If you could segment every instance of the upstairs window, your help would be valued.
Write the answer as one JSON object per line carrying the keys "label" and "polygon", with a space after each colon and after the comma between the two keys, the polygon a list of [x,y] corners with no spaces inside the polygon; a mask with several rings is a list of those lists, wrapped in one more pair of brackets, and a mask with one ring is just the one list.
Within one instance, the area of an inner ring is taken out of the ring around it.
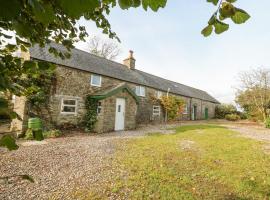
{"label": "upstairs window", "polygon": [[75,99],[62,99],[61,109],[61,113],[64,114],[76,114],[77,110],[77,100]]}
{"label": "upstairs window", "polygon": [[161,111],[160,107],[161,106],[153,106],[153,116],[160,116],[160,109]]}
{"label": "upstairs window", "polygon": [[100,75],[93,75],[95,74],[91,75],[91,79],[90,82],[92,86],[94,86],[101,87],[101,83],[102,79]]}
{"label": "upstairs window", "polygon": [[145,87],[141,86],[136,86],[136,95],[138,96],[145,97]]}
{"label": "upstairs window", "polygon": [[159,99],[161,99],[162,95],[162,92],[160,91],[156,91],[156,97]]}

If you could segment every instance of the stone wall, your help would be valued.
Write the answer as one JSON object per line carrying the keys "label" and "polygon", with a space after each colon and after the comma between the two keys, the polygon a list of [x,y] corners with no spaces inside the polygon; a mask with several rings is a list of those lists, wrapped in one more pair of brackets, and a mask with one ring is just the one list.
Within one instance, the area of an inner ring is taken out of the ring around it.
{"label": "stone wall", "polygon": [[[100,87],[91,86],[90,81],[91,73],[84,71],[61,66],[56,67],[56,80],[53,87],[53,92],[50,101],[49,107],[51,118],[58,126],[65,123],[78,124],[82,122],[85,112],[84,102],[87,95],[95,94],[97,92],[105,89],[109,87],[116,86],[123,82],[123,81],[108,77],[102,76],[102,86]],[[134,112],[135,107],[134,104],[128,106],[126,110],[131,110],[132,112],[130,115],[134,115],[136,113],[136,119],[137,123],[161,123],[164,119],[164,113],[161,108],[161,116],[153,116],[153,105],[159,105],[153,102],[150,97],[155,96],[157,91],[152,88],[145,87],[146,97],[139,97],[140,101],[137,110],[137,112]],[[214,117],[214,112],[215,104],[210,102],[200,101],[202,100],[186,97],[182,97],[187,103],[189,107],[187,113],[179,116],[179,120],[191,120],[191,105],[197,104],[197,119],[203,119],[204,115],[204,107],[209,107],[209,118]],[[108,108],[104,108],[107,113],[108,111],[108,116],[103,116],[101,115],[97,118],[100,120],[99,125],[102,121],[107,126],[103,130],[111,130],[114,125],[114,109],[116,96],[114,97],[103,100],[104,105],[109,105]],[[77,109],[76,114],[65,114],[61,113],[61,103],[63,98],[77,99]],[[134,128],[135,127],[133,118],[126,120],[126,127]],[[128,86],[135,91],[136,84],[128,83]],[[103,129],[98,126],[97,123],[97,130]],[[166,95],[165,91],[162,95]]]}

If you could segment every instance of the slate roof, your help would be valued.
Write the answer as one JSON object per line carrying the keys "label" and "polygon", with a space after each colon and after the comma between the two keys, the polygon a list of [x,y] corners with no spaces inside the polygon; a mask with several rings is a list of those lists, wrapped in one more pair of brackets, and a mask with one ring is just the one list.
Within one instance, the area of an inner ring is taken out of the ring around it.
{"label": "slate roof", "polygon": [[[86,71],[106,76],[133,83],[150,87],[165,92],[170,88],[170,93],[178,94],[183,96],[196,98],[216,103],[220,103],[218,101],[206,92],[204,91],[175,82],[135,69],[136,70],[132,70],[128,69],[125,65],[99,57],[78,49],[71,49],[71,58],[63,60],[59,58],[54,57],[54,55],[49,53],[48,50],[49,46],[41,47],[37,45],[30,48],[30,52],[31,58],[46,61],[65,66]],[[52,42],[50,45],[62,51],[66,51],[65,47],[61,45]]]}

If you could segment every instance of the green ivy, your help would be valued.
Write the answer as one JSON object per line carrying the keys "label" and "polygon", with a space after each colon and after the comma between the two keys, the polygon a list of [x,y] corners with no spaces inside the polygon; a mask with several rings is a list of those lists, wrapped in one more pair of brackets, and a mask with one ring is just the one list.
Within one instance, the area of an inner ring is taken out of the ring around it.
{"label": "green ivy", "polygon": [[87,96],[85,102],[86,114],[84,118],[84,124],[86,128],[86,131],[92,131],[94,128],[95,124],[97,121],[97,114],[98,100],[91,98],[91,96]]}

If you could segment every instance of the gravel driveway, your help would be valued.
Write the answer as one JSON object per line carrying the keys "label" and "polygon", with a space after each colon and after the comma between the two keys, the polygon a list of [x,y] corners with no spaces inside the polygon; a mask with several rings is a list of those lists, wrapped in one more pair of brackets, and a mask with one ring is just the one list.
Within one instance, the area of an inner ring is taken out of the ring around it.
{"label": "gravel driveway", "polygon": [[[86,186],[91,187],[96,187],[108,180],[110,170],[116,143],[123,142],[129,138],[140,137],[151,132],[159,132],[168,133],[173,132],[160,126],[147,126],[134,131],[125,131],[93,136],[83,134],[71,137],[66,137],[54,139],[47,139],[41,142],[29,141],[19,141],[20,148],[15,151],[2,150],[0,157],[0,177],[9,177],[5,179],[0,179],[0,199],[4,200],[8,199],[12,200],[23,199],[73,199],[71,192],[87,189]],[[24,175],[27,174],[34,178],[34,184],[16,175]]]}
{"label": "gravel driveway", "polygon": [[[109,181],[114,170],[111,168],[116,145],[124,144],[127,139],[138,137],[142,137],[147,133],[159,132],[164,133],[172,133],[174,130],[166,130],[181,124],[173,124],[165,127],[160,125],[142,127],[133,131],[124,131],[92,136],[84,134],[79,134],[75,136],[52,139],[47,139],[41,142],[29,141],[19,141],[20,148],[15,151],[0,150],[0,177],[9,177],[5,179],[0,179],[0,200],[41,199],[77,199],[72,196],[75,191],[92,190],[91,188],[99,188],[98,186],[103,183]],[[228,123],[223,125],[238,132],[243,136],[258,140],[270,142],[270,130],[254,126],[243,125]],[[17,176],[25,174],[29,175],[34,178],[34,183]],[[188,122],[184,124],[197,124]],[[196,122],[202,125],[203,122]]]}

